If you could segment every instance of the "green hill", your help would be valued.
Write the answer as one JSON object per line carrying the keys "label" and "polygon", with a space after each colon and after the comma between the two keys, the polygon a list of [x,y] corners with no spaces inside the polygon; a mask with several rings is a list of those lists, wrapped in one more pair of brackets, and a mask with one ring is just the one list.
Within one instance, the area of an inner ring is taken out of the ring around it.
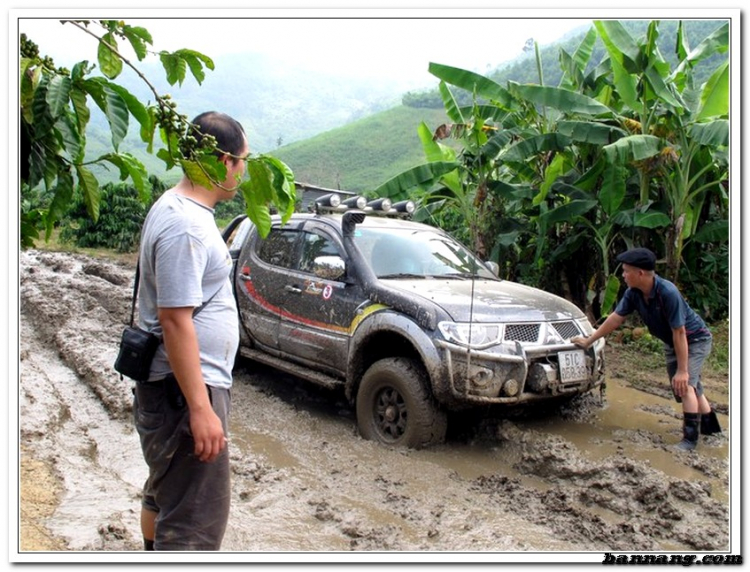
{"label": "green hill", "polygon": [[398,106],[302,141],[279,148],[269,153],[287,163],[293,171],[297,181],[325,187],[362,192],[370,190],[399,173],[413,166],[423,163],[425,159],[417,133],[417,126],[423,121],[432,130],[447,120],[444,110]]}

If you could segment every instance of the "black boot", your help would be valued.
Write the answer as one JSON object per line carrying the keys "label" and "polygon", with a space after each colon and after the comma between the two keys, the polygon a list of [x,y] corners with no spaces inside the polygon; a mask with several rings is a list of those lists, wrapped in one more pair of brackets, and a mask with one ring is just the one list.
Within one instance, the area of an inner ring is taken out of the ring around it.
{"label": "black boot", "polygon": [[684,451],[694,450],[697,445],[699,436],[699,430],[701,417],[701,413],[684,413],[683,418],[683,439],[676,446],[677,449]]}
{"label": "black boot", "polygon": [[715,412],[712,408],[710,412],[701,416],[700,431],[701,435],[709,435],[722,432],[722,430]]}

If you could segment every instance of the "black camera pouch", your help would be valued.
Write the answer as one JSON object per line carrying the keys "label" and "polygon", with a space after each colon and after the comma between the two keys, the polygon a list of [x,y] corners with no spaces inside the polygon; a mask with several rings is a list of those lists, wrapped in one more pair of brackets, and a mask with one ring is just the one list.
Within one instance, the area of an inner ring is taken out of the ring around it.
{"label": "black camera pouch", "polygon": [[118,355],[114,365],[115,370],[121,374],[136,381],[146,381],[149,376],[151,364],[156,351],[161,341],[159,337],[152,333],[134,326],[126,328],[123,332]]}

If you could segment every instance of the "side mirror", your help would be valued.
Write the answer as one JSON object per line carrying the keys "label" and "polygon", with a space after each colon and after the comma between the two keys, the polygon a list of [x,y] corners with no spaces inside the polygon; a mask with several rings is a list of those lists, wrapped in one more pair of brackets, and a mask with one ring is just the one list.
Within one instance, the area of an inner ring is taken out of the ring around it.
{"label": "side mirror", "polygon": [[338,281],[346,274],[346,265],[343,259],[338,256],[321,256],[314,259],[312,271],[315,276],[322,279]]}
{"label": "side mirror", "polygon": [[485,261],[485,266],[491,271],[494,276],[499,277],[499,273],[500,269],[498,264],[496,262],[490,261]]}

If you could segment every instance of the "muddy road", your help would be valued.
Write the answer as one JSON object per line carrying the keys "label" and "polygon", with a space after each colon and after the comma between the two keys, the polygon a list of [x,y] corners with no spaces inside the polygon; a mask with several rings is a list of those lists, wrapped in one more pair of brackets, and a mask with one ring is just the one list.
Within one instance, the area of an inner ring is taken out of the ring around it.
{"label": "muddy road", "polygon": [[[223,551],[264,554],[262,558],[288,560],[296,553],[408,552],[427,557],[442,552],[466,552],[463,561],[502,553],[694,551],[730,551],[729,441],[726,379],[707,380],[709,398],[717,402],[724,434],[702,439],[697,451],[685,454],[670,450],[680,437],[680,411],[666,393],[640,391],[610,360],[606,395],[590,394],[561,408],[502,416],[490,411],[452,419],[446,444],[427,450],[390,449],[358,437],[352,408],[340,396],[243,360],[236,369],[231,428],[233,503]],[[133,268],[127,264],[68,254],[32,250],[20,253],[20,343],[18,396],[20,464],[20,552],[43,550],[124,552],[140,550],[139,499],[145,468],[130,417],[131,389],[112,369],[119,336],[129,316]],[[663,371],[651,371],[655,386],[664,385]]]}

